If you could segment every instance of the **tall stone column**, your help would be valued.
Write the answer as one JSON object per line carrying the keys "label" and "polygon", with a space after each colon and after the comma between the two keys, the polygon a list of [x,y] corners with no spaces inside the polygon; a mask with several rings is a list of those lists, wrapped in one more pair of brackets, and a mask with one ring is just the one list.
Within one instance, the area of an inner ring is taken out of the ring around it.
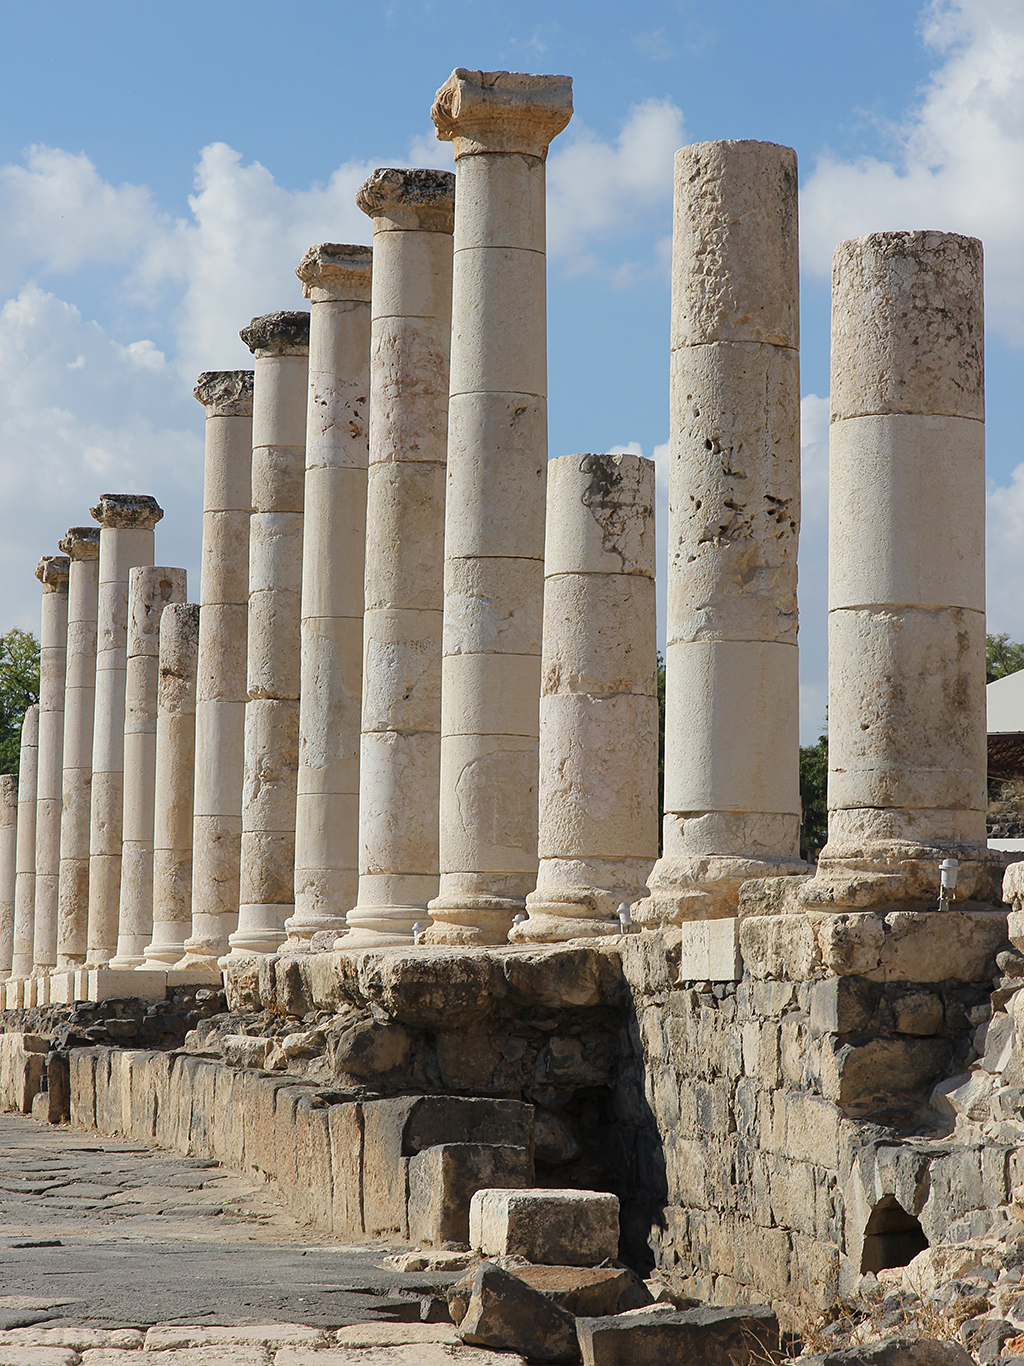
{"label": "tall stone column", "polygon": [[975,239],[938,232],[878,233],[840,244],[833,257],[829,581],[829,736],[828,837],[815,878],[800,887],[801,904],[836,909],[926,905],[938,899],[940,861],[947,856],[960,860],[956,899],[999,903],[1003,857],[986,849],[985,504],[982,244]]}
{"label": "tall stone column", "polygon": [[153,564],[154,526],[164,515],[154,498],[144,495],[105,494],[90,512],[100,524],[98,595],[98,622],[91,800],[87,967],[105,966],[116,953],[120,896],[124,766],[125,692],[129,571],[134,567]]}
{"label": "tall stone column", "polygon": [[429,907],[435,922],[424,938],[433,943],[501,943],[537,878],[537,791],[546,442],[546,324],[545,167],[548,145],[572,117],[570,78],[456,70],[439,92],[432,111],[439,138],[452,141],[458,168],[456,187],[444,592],[439,861],[439,894]]}
{"label": "tall stone column", "polygon": [[310,319],[307,312],[276,312],[253,320],[240,334],[255,356],[247,646],[247,703],[245,712],[239,924],[228,940],[232,957],[277,950],[285,936],[284,923],[294,908],[295,805],[298,762],[303,504]]}
{"label": "tall stone column", "polygon": [[360,710],[368,438],[371,250],[363,246],[320,244],[307,251],[296,272],[311,303],[301,616],[301,689],[295,844],[295,914],[285,923],[291,949],[303,949],[316,931],[340,931],[356,898],[358,850],[359,715]]}
{"label": "tall stone column", "polygon": [[108,965],[113,969],[141,968],[153,929],[153,865],[157,754],[157,705],[160,674],[159,663],[161,617],[167,605],[186,601],[186,570],[152,565],[133,568],[129,576],[124,748],[124,806],[122,830],[122,855],[117,952]]}
{"label": "tall stone column", "polygon": [[63,758],[64,706],[68,627],[69,559],[64,556],[43,556],[35,572],[43,587],[40,642],[40,681],[37,787],[33,975],[44,975],[56,966]]}
{"label": "tall stone column", "polygon": [[658,850],[658,727],[655,575],[655,479],[653,462],[635,455],[564,455],[548,465],[542,684],[540,723],[539,870],[536,889],[525,899],[530,918],[512,928],[512,940],[549,942],[619,932],[618,907],[642,897]]}
{"label": "tall stone column", "polygon": [[0,982],[5,981],[11,974],[13,954],[17,860],[18,775],[14,774],[0,775]]}
{"label": "tall stone column", "polygon": [[747,879],[808,872],[799,857],[797,558],[800,495],[797,169],[793,150],[752,140],[694,144],[676,153],[673,261],[665,774],[663,852],[649,879],[650,894],[635,910],[641,923],[675,923],[736,917],[739,885]]}
{"label": "tall stone column", "polygon": [[373,219],[374,275],[372,297],[370,444],[367,515],[362,722],[360,765],[358,902],[347,916],[348,932],[337,944],[343,948],[412,943],[412,925],[426,918],[426,906],[438,891],[438,814],[445,493],[455,176],[444,171],[382,169],[374,172],[357,193],[357,205]]}
{"label": "tall stone column", "polygon": [[178,968],[215,971],[238,916],[245,707],[247,699],[246,660],[249,526],[252,501],[252,443],[253,374],[252,370],[202,373],[193,392],[206,409],[203,541],[195,722],[195,777],[192,857],[191,930]]}
{"label": "tall stone column", "polygon": [[15,913],[12,940],[11,979],[29,978],[33,964],[34,935],[36,827],[36,812],[38,763],[39,706],[35,704],[27,709],[23,720],[18,779],[18,807],[16,853]]}
{"label": "tall stone column", "polygon": [[71,527],[58,546],[70,558],[62,788],[63,806],[60,834],[60,860],[58,894],[57,969],[73,969],[85,962],[87,941],[92,763],[96,670],[98,578],[100,531],[98,527]]}
{"label": "tall stone column", "polygon": [[145,968],[152,969],[170,968],[180,959],[192,922],[191,906],[196,697],[197,668],[200,630],[200,606],[182,603],[166,606],[160,619],[153,860],[152,940],[145,950]]}

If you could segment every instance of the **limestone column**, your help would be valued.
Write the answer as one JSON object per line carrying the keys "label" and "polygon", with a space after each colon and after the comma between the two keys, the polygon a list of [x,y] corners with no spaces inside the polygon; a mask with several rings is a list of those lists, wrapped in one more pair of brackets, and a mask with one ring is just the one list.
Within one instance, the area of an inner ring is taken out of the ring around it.
{"label": "limestone column", "polygon": [[546,443],[545,159],[549,142],[568,124],[572,111],[570,78],[458,70],[439,91],[432,114],[440,139],[453,141],[458,170],[456,184],[444,589],[439,860],[439,894],[429,908],[436,924],[423,935],[426,943],[501,943],[537,878],[537,792]]}
{"label": "limestone column", "polygon": [[525,900],[529,919],[514,926],[509,938],[521,941],[556,941],[619,932],[618,907],[642,897],[658,850],[658,729],[655,575],[655,475],[652,461],[628,455],[567,455],[549,462],[548,477],[542,681],[540,728],[539,870],[536,889]]}
{"label": "limestone column", "polygon": [[674,923],[736,917],[739,886],[748,879],[809,871],[799,858],[797,563],[800,495],[797,168],[792,149],[756,141],[724,141],[687,146],[676,154],[670,397],[670,443],[666,671],[666,720],[663,852],[649,879],[650,895],[635,910],[640,923]]}
{"label": "limestone column", "polygon": [[153,497],[142,495],[105,494],[90,512],[100,524],[98,592],[98,621],[91,800],[87,967],[106,965],[117,949],[121,871],[124,759],[125,699],[129,571],[134,567],[153,564],[154,526],[164,515]]}
{"label": "limestone column", "polygon": [[122,856],[117,951],[109,966],[114,969],[131,969],[143,966],[146,948],[151,941],[153,929],[153,869],[157,744],[157,708],[159,681],[160,623],[165,606],[186,601],[186,570],[162,566],[141,566],[130,570],[125,691],[124,772],[124,807],[122,829]]}
{"label": "limestone column", "polygon": [[801,903],[838,909],[926,905],[938,899],[939,861],[948,856],[960,860],[956,899],[999,903],[1003,861],[986,846],[985,513],[982,244],[975,239],[938,232],[877,233],[838,245],[833,260],[830,471],[828,839],[814,879],[801,887]]}
{"label": "limestone column", "polygon": [[145,951],[145,969],[171,968],[180,959],[192,922],[191,905],[196,696],[200,619],[200,606],[185,603],[166,606],[160,618],[156,750],[155,815],[153,841],[153,884],[152,939]]}
{"label": "limestone column", "polygon": [[63,809],[60,832],[60,861],[58,890],[57,969],[73,969],[85,962],[87,938],[90,838],[90,809],[96,669],[98,581],[100,531],[98,527],[71,527],[58,546],[70,558],[62,787]]}
{"label": "limestone column", "polygon": [[215,971],[238,916],[245,705],[247,700],[246,661],[249,525],[252,500],[252,430],[253,374],[252,370],[202,373],[193,392],[206,409],[203,541],[195,722],[195,773],[192,860],[191,932],[184,942],[185,955],[176,967]]}
{"label": "limestone column", "polygon": [[277,950],[285,936],[284,923],[294,908],[295,803],[298,762],[303,504],[310,314],[302,312],[276,312],[253,320],[240,334],[255,356],[247,646],[247,701],[245,713],[239,925],[228,941],[232,957]]}
{"label": "limestone column", "polygon": [[285,924],[291,948],[303,949],[316,931],[341,931],[357,890],[359,742],[368,440],[371,250],[363,246],[320,244],[309,249],[296,271],[311,302],[301,608],[301,689],[295,842],[294,914]]}
{"label": "limestone column", "polygon": [[35,704],[28,708],[23,720],[18,780],[18,799],[16,859],[15,911],[12,938],[12,959],[10,977],[16,980],[30,977],[33,963],[34,936],[36,823],[38,756],[39,706]]}
{"label": "limestone column", "polygon": [[445,487],[451,308],[454,175],[439,170],[376,170],[357,193],[357,205],[373,219],[374,265],[370,367],[370,460],[368,477],[362,719],[360,766],[358,902],[347,914],[348,932],[337,944],[341,948],[412,943],[412,925],[427,918],[426,906],[438,891],[438,814]]}
{"label": "limestone column", "polygon": [[44,975],[56,966],[63,758],[64,711],[68,624],[69,559],[64,556],[43,556],[35,572],[43,587],[40,644],[40,681],[37,788],[33,975]]}
{"label": "limestone column", "polygon": [[18,777],[15,773],[0,775],[0,983],[11,975],[13,954],[17,861],[17,833]]}

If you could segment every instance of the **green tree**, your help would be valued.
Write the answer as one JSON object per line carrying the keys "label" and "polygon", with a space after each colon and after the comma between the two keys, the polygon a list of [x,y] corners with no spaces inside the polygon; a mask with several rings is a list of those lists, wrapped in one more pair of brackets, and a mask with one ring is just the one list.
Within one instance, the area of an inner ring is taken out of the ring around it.
{"label": "green tree", "polygon": [[987,683],[1024,669],[1024,644],[1012,642],[1007,633],[986,635],[986,679]]}
{"label": "green tree", "polygon": [[13,627],[9,632],[0,636],[0,773],[17,773],[19,769],[21,728],[25,712],[39,697],[40,645],[31,633]]}
{"label": "green tree", "polygon": [[815,859],[827,840],[827,799],[828,743],[827,731],[823,731],[815,745],[799,747],[799,780],[802,811],[802,847],[806,858]]}

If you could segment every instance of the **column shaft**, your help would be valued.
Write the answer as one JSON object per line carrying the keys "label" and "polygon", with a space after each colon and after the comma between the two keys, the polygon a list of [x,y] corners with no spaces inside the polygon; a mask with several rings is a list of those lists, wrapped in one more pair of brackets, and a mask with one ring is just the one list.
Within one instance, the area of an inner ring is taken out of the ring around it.
{"label": "column shaft", "polygon": [[200,607],[194,603],[165,606],[160,621],[156,748],[155,816],[153,840],[153,882],[152,939],[145,951],[145,968],[155,969],[171,967],[180,959],[192,922],[191,905],[196,696],[196,686],[200,625]]}
{"label": "column shaft", "polygon": [[165,606],[186,601],[186,570],[161,566],[141,566],[130,570],[125,695],[124,766],[124,808],[122,828],[122,854],[117,951],[109,966],[118,970],[143,967],[146,949],[151,940],[153,928],[153,874],[157,747],[157,712],[159,681],[160,624]]}
{"label": "column shaft", "polygon": [[0,778],[0,983],[11,975],[13,952],[17,864],[18,775],[14,774],[2,774]]}
{"label": "column shaft", "polygon": [[746,879],[808,872],[799,857],[797,562],[800,494],[797,173],[794,151],[766,142],[697,143],[676,153],[673,263],[666,721],[663,853],[649,878],[650,895],[636,908],[639,921],[658,924],[736,916],[739,887]]}
{"label": "column shaft", "polygon": [[60,832],[60,861],[58,891],[57,969],[71,969],[85,962],[87,942],[92,762],[96,667],[98,578],[100,530],[96,527],[71,527],[58,546],[70,558],[62,787],[63,807]]}
{"label": "column shaft", "polygon": [[285,936],[284,923],[294,907],[294,866],[300,672],[300,602],[302,569],[303,501],[309,338],[309,314],[281,311],[256,319],[240,334],[255,355],[253,411],[252,512],[250,520],[247,640],[247,701],[245,713],[239,925],[228,939],[232,956],[277,950]]}
{"label": "column shaft", "polygon": [[928,905],[937,901],[941,858],[960,859],[957,898],[998,903],[1003,860],[986,842],[985,537],[983,267],[981,242],[952,233],[877,233],[839,245],[833,259],[829,587],[829,829],[816,877],[800,889],[801,904],[836,908]]}
{"label": "column shaft", "polygon": [[453,141],[457,162],[445,547],[440,788],[439,893],[429,907],[435,922],[425,937],[432,943],[501,943],[537,878],[537,791],[546,442],[545,158],[548,144],[571,118],[571,82],[567,77],[457,71],[439,92],[432,113],[440,138]]}
{"label": "column shaft", "polygon": [[69,560],[66,556],[43,556],[35,572],[43,586],[41,627],[39,740],[37,784],[34,935],[33,963],[35,975],[43,975],[56,966],[62,787],[65,679],[67,651]]}
{"label": "column shaft", "polygon": [[91,803],[87,966],[96,967],[106,964],[116,954],[120,897],[124,767],[125,686],[126,671],[129,573],[133,567],[153,564],[154,527],[164,513],[149,496],[106,494],[91,511],[101,527],[98,587],[98,619]]}
{"label": "column shaft", "polygon": [[34,704],[28,708],[23,721],[18,780],[18,809],[16,855],[15,911],[12,938],[12,960],[10,976],[16,980],[30,977],[33,962],[34,932],[36,826],[39,708]]}
{"label": "column shaft", "polygon": [[357,890],[359,743],[368,434],[371,256],[369,247],[321,244],[308,251],[296,271],[311,302],[306,460],[304,502],[301,625],[301,689],[295,847],[295,914],[286,923],[291,948],[305,948],[316,931],[341,931]]}
{"label": "column shaft", "polygon": [[512,940],[556,941],[619,932],[618,906],[644,896],[646,879],[657,856],[658,703],[656,686],[655,521],[654,463],[633,455],[567,455],[549,462],[540,745],[539,870],[536,890],[527,897],[528,920],[513,928]]}
{"label": "column shaft", "polygon": [[177,967],[215,970],[218,958],[227,950],[228,935],[237,927],[244,763],[249,525],[252,500],[252,370],[202,373],[193,392],[206,409],[203,544],[195,718],[195,777],[192,858],[191,934],[184,942],[185,955]]}

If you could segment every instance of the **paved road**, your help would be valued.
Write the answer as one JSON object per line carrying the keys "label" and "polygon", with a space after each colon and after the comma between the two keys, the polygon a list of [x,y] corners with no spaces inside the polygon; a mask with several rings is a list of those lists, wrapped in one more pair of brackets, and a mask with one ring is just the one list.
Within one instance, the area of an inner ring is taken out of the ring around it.
{"label": "paved road", "polygon": [[329,1327],[383,1319],[419,1317],[415,1297],[452,1278],[432,1271],[410,1276],[379,1269],[386,1247],[380,1244],[356,1248],[327,1243],[297,1223],[267,1190],[212,1163],[137,1147],[131,1143],[6,1115],[0,1117],[0,1332],[37,1322],[44,1328],[88,1324],[108,1329],[182,1323],[231,1325],[278,1322]]}

